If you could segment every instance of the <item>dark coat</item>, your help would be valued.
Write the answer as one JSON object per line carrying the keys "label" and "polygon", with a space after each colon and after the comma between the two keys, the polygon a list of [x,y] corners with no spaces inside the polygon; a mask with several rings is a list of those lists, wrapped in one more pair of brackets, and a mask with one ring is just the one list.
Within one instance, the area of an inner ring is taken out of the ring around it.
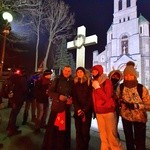
{"label": "dark coat", "polygon": [[52,99],[52,102],[51,111],[61,112],[65,110],[67,106],[66,102],[67,101],[63,102],[59,100],[59,96],[62,95],[70,97],[72,97],[72,93],[73,81],[71,77],[70,78],[66,78],[61,75],[61,76],[55,78],[54,82],[52,84],[49,89],[49,95]]}
{"label": "dark coat", "polygon": [[80,109],[84,111],[86,113],[90,111],[92,111],[93,107],[92,106],[92,88],[91,83],[89,86],[86,80],[85,82],[82,83],[78,82],[74,84],[73,89],[73,101],[75,112],[76,112]]}
{"label": "dark coat", "polygon": [[37,102],[42,103],[48,103],[48,95],[47,91],[51,83],[50,79],[47,79],[43,77],[40,78],[40,79],[36,81],[34,89],[35,94],[34,92],[34,94]]}
{"label": "dark coat", "polygon": [[11,97],[11,101],[13,101],[13,103],[20,103],[20,102],[22,103],[26,98],[28,90],[27,81],[27,80],[26,76],[20,75],[12,75],[9,80],[12,82],[13,86],[13,92],[14,94],[12,98]]}

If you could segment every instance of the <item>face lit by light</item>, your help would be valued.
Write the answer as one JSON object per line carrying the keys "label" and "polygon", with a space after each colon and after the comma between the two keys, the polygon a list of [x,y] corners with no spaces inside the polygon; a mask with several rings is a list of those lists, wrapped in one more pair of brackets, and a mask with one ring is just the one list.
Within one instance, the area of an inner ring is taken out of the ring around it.
{"label": "face lit by light", "polygon": [[92,70],[92,75],[95,76],[98,74],[98,70]]}
{"label": "face lit by light", "polygon": [[47,74],[49,75],[45,75],[46,80],[47,79],[51,79],[51,74]]}
{"label": "face lit by light", "polygon": [[82,70],[78,70],[76,73],[77,77],[79,78],[83,78],[84,76],[84,72]]}
{"label": "face lit by light", "polygon": [[70,77],[70,76],[72,72],[71,68],[69,67],[64,67],[64,69],[62,71],[64,77],[66,78]]}
{"label": "face lit by light", "polygon": [[126,74],[124,77],[124,79],[130,81],[135,80],[135,76],[130,74]]}

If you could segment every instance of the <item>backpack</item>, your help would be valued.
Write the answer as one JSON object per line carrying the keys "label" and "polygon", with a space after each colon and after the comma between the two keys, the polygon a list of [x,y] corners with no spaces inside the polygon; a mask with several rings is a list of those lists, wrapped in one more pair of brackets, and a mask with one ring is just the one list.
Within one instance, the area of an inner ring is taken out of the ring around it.
{"label": "backpack", "polygon": [[13,97],[13,93],[14,85],[9,78],[5,80],[2,84],[1,93],[1,97],[6,98],[12,98]]}
{"label": "backpack", "polygon": [[[143,87],[143,85],[138,83],[137,88],[138,93],[141,99],[142,99]],[[121,96],[124,88],[124,84],[122,82],[120,85],[120,90]]]}

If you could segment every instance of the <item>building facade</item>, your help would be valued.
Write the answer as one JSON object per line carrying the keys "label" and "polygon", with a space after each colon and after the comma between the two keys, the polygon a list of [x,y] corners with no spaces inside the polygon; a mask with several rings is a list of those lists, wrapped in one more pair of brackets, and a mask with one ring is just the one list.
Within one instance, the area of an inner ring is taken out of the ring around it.
{"label": "building facade", "polygon": [[94,51],[93,54],[93,65],[100,64],[104,66],[104,70],[107,74],[108,73],[114,69],[118,69],[122,71],[123,71],[125,66],[128,61],[133,61],[135,64],[136,69],[138,73],[138,81],[150,89],[150,48],[149,21],[144,18],[141,14],[137,17],[137,0],[114,0],[114,6],[113,21],[110,27],[107,32],[107,43],[105,47],[105,49],[102,53],[98,54],[98,51]]}

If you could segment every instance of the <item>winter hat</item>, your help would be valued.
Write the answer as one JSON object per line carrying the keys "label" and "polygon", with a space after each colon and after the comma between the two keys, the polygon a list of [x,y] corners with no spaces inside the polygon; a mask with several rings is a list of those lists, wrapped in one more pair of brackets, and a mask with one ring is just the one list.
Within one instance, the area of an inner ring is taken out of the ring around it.
{"label": "winter hat", "polygon": [[128,61],[126,65],[127,66],[131,66],[135,67],[135,63],[132,61]]}
{"label": "winter hat", "polygon": [[137,73],[133,65],[126,65],[126,69],[125,67],[123,74],[124,74],[124,76],[128,74],[130,74],[136,77],[137,79]]}
{"label": "winter hat", "polygon": [[84,73],[85,75],[86,72],[84,68],[83,67],[79,67],[76,69],[76,73],[78,70],[82,70]]}
{"label": "winter hat", "polygon": [[52,74],[52,71],[47,69],[48,70],[46,70],[43,72],[43,76],[50,75]]}
{"label": "winter hat", "polygon": [[101,75],[103,74],[103,67],[100,65],[96,65],[92,67],[92,71],[95,70],[97,70],[100,76]]}

